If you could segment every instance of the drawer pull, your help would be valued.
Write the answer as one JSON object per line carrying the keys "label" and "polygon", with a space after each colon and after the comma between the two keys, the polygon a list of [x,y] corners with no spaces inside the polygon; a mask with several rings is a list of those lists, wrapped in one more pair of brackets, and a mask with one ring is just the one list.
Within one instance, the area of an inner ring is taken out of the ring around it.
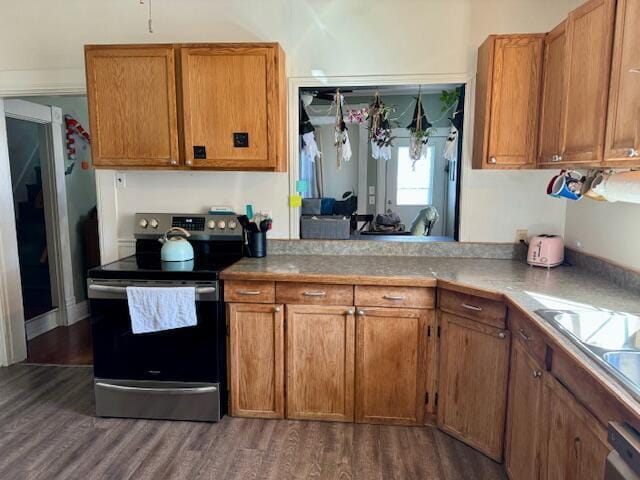
{"label": "drawer pull", "polygon": [[528,341],[530,340],[530,336],[525,333],[524,329],[520,328],[519,328],[518,332],[521,337],[522,338],[526,341]]}
{"label": "drawer pull", "polygon": [[261,291],[239,291],[238,293],[239,295],[252,296],[256,296],[261,294]]}
{"label": "drawer pull", "polygon": [[463,303],[462,306],[467,309],[470,310],[479,312],[483,310],[482,308],[477,306],[466,303]]}
{"label": "drawer pull", "polygon": [[358,310],[357,313],[358,316],[363,316],[365,315],[365,311],[363,310]]}
{"label": "drawer pull", "polygon": [[406,299],[406,297],[401,295],[383,295],[383,298],[387,300],[397,301],[401,301]]}
{"label": "drawer pull", "polygon": [[273,308],[273,312],[275,313],[279,313],[281,311],[281,307],[277,306]]}
{"label": "drawer pull", "polygon": [[306,291],[302,294],[305,296],[312,297],[322,297],[326,296],[326,292],[322,291]]}
{"label": "drawer pull", "polygon": [[506,334],[503,332],[499,332],[497,336],[501,339],[505,339],[506,338]]}
{"label": "drawer pull", "polygon": [[538,370],[533,370],[532,375],[534,379],[537,379],[541,377],[542,376],[542,372]]}
{"label": "drawer pull", "polygon": [[346,315],[350,316],[354,314],[354,310],[350,309],[346,311]]}

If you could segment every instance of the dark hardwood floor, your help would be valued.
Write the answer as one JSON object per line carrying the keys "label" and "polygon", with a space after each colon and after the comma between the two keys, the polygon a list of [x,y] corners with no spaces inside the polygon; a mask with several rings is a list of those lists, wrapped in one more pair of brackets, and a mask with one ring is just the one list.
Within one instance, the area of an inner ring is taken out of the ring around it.
{"label": "dark hardwood floor", "polygon": [[218,424],[95,418],[93,414],[92,372],[90,368],[42,366],[22,364],[0,369],[0,479],[155,479],[287,479],[291,478],[348,479],[505,479],[501,466],[435,429],[312,422],[242,419],[226,417]]}
{"label": "dark hardwood floor", "polygon": [[84,319],[68,327],[58,327],[35,338],[29,341],[27,345],[27,358],[24,363],[41,364],[70,365],[92,365],[93,361],[91,338],[91,331],[89,319]]}

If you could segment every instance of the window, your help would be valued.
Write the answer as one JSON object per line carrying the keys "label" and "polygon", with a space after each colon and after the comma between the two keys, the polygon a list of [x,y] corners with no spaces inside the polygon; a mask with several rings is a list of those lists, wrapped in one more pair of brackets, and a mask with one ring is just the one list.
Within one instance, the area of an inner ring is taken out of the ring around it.
{"label": "window", "polygon": [[427,149],[427,157],[415,162],[415,170],[412,166],[413,163],[409,154],[409,147],[398,147],[397,174],[397,192],[396,205],[428,205],[432,203],[432,184],[433,178],[434,146],[430,144]]}

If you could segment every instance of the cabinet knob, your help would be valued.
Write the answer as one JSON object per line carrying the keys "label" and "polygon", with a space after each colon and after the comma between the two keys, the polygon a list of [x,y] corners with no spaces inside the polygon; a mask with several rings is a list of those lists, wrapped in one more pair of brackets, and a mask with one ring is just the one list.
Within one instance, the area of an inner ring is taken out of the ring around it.
{"label": "cabinet knob", "polygon": [[506,334],[504,332],[500,332],[499,334],[498,332],[498,338],[502,339],[506,338]]}
{"label": "cabinet knob", "polygon": [[554,162],[560,162],[562,160],[562,156],[556,154],[551,157],[551,161]]}
{"label": "cabinet knob", "polygon": [[638,150],[634,148],[630,148],[627,153],[627,156],[631,158],[638,157],[639,155],[639,154]]}
{"label": "cabinet knob", "polygon": [[495,156],[491,156],[490,158],[489,156],[489,163],[492,164],[496,164],[497,162],[497,160]]}
{"label": "cabinet knob", "polygon": [[177,165],[178,161],[177,163],[177,160],[174,159],[170,161],[170,164],[173,165]]}
{"label": "cabinet knob", "polygon": [[279,313],[281,311],[281,307],[277,306],[276,307],[275,306],[273,310],[274,312],[275,313]]}
{"label": "cabinet knob", "polygon": [[358,310],[357,313],[358,316],[363,316],[365,315],[365,311],[363,310]]}
{"label": "cabinet knob", "polygon": [[188,165],[192,165],[193,164],[192,160],[186,160],[186,164]]}
{"label": "cabinet knob", "polygon": [[346,311],[346,315],[352,315],[354,314],[354,310],[350,309]]}
{"label": "cabinet knob", "polygon": [[542,372],[538,370],[533,370],[532,375],[534,379],[540,378],[542,376]]}

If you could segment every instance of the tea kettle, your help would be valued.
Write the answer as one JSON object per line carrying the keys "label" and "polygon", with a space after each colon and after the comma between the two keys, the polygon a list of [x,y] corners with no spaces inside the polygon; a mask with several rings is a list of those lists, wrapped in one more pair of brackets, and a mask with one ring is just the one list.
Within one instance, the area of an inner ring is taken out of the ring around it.
{"label": "tea kettle", "polygon": [[185,229],[178,227],[174,227],[164,232],[166,233],[162,237],[158,239],[163,245],[161,249],[161,260],[164,262],[182,262],[194,260],[194,251],[193,247],[187,239],[191,234]]}

